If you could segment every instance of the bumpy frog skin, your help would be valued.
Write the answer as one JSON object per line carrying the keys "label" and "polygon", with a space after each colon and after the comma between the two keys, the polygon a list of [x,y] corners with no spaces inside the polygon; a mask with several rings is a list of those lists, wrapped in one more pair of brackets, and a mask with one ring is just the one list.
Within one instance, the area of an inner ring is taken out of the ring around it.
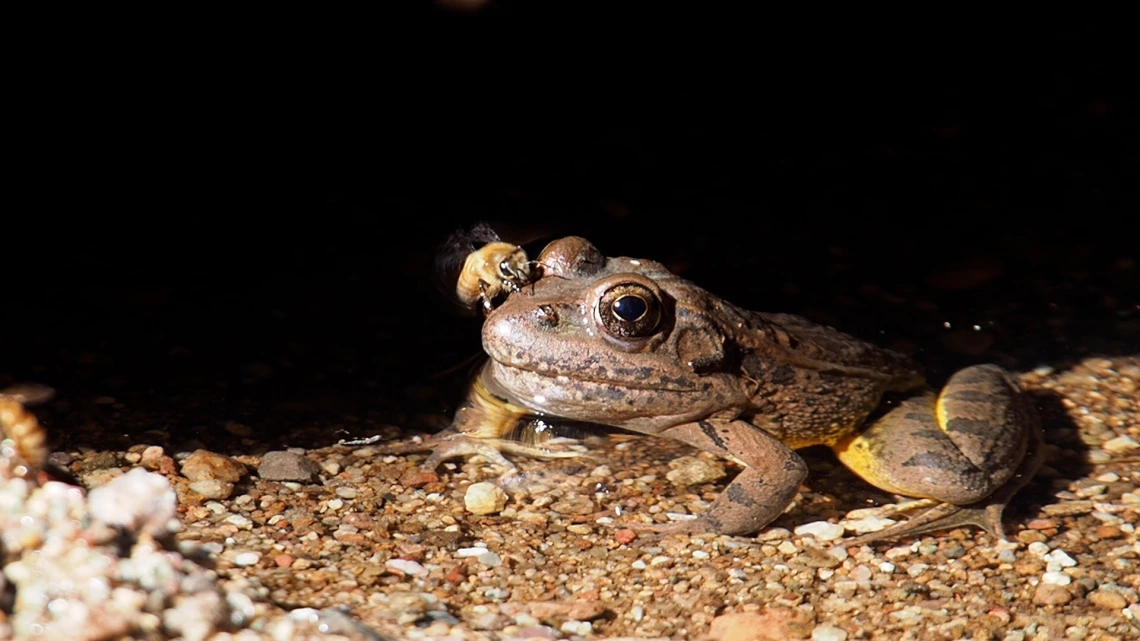
{"label": "bumpy frog skin", "polygon": [[[652,525],[622,524],[666,533],[705,532],[739,535],[754,533],[785,511],[808,472],[794,449],[812,445],[829,445],[845,465],[874,486],[900,495],[935,499],[941,504],[909,521],[846,543],[853,544],[975,523],[1001,538],[1001,509],[1040,467],[1040,432],[1034,408],[1003,368],[982,364],[956,372],[938,395],[928,391],[916,366],[905,357],[796,316],[750,312],[733,306],[649,260],[603,257],[589,241],[571,236],[549,244],[537,261],[543,277],[513,293],[486,317],[482,346],[490,357],[453,424],[454,431],[477,439],[499,439],[526,415],[542,415],[601,424],[677,440],[740,463],[745,467],[708,509],[692,519]],[[443,440],[427,463],[473,451],[470,445]],[[885,411],[878,410],[884,393],[904,393],[904,400]]]}

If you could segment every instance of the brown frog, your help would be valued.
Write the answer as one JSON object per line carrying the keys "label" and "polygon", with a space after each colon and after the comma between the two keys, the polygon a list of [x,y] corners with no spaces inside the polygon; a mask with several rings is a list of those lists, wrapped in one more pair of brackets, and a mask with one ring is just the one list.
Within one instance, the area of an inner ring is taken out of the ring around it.
{"label": "brown frog", "polygon": [[[601,424],[674,439],[743,464],[744,468],[708,508],[693,519],[633,527],[663,532],[710,532],[741,536],[758,531],[785,511],[809,471],[794,449],[812,445],[828,445],[846,466],[874,486],[896,494],[934,499],[940,504],[894,527],[851,540],[852,544],[974,523],[1001,538],[1003,505],[1033,476],[1040,464],[1040,430],[1034,408],[1006,371],[995,365],[977,365],[955,373],[938,395],[926,389],[923,377],[908,358],[796,316],[753,312],[737,308],[648,260],[605,258],[586,239],[569,237],[548,244],[537,261],[542,277],[512,294],[486,317],[482,345],[490,357],[453,422],[453,432],[475,439],[440,440],[426,465],[478,449],[479,439],[500,439],[525,416],[543,415]],[[885,393],[901,400],[880,408]]]}

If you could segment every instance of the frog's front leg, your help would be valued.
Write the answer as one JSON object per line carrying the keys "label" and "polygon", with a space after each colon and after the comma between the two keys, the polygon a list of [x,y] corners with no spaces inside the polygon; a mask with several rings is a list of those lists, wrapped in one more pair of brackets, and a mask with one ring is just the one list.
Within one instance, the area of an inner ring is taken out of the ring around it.
{"label": "frog's front leg", "polygon": [[435,471],[442,462],[450,459],[478,455],[505,469],[502,481],[517,473],[517,467],[502,452],[515,453],[537,458],[568,458],[582,456],[578,451],[552,451],[539,442],[532,444],[507,438],[531,411],[495,396],[487,390],[481,376],[470,385],[467,397],[457,410],[451,425],[428,442],[402,445],[389,448],[388,453],[397,454],[424,451],[431,451],[421,468],[427,471]]}
{"label": "frog's front leg", "polygon": [[627,524],[629,528],[656,532],[664,534],[712,532],[729,535],[745,535],[754,533],[781,515],[791,502],[809,471],[799,455],[768,433],[744,421],[718,421],[706,420],[666,429],[660,436],[679,440],[700,449],[740,462],[746,466],[704,512],[691,519],[663,524]]}
{"label": "frog's front leg", "polygon": [[1041,435],[1036,410],[1004,369],[994,365],[978,365],[956,372],[937,397],[930,394],[908,399],[862,431],[836,444],[833,449],[846,466],[874,486],[900,495],[936,499],[943,504],[896,526],[845,541],[844,545],[858,545],[882,538],[891,538],[972,524],[983,528],[996,537],[1005,538],[1000,518],[1006,502],[1031,479],[1041,464]]}

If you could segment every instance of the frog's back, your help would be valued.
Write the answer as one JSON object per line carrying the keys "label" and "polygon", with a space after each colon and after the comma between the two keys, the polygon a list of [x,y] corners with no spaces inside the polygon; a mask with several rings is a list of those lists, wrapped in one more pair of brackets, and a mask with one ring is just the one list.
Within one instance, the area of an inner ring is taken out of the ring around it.
{"label": "frog's back", "polygon": [[885,392],[906,391],[925,385],[921,372],[912,360],[903,355],[855,338],[837,330],[793,315],[737,311],[747,318],[748,331],[738,339],[745,348],[741,363],[743,372],[755,385],[750,416],[755,424],[764,428],[792,447],[832,443],[859,427],[868,414],[876,408]]}

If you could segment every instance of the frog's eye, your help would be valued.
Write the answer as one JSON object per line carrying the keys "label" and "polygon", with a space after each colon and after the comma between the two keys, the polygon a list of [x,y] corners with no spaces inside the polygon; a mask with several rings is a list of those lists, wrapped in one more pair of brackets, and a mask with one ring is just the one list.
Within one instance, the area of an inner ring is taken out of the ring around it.
{"label": "frog's eye", "polygon": [[601,296],[598,306],[598,313],[602,324],[611,335],[621,338],[635,338],[651,336],[656,330],[661,317],[661,304],[653,291],[642,285],[628,282],[611,288]]}

